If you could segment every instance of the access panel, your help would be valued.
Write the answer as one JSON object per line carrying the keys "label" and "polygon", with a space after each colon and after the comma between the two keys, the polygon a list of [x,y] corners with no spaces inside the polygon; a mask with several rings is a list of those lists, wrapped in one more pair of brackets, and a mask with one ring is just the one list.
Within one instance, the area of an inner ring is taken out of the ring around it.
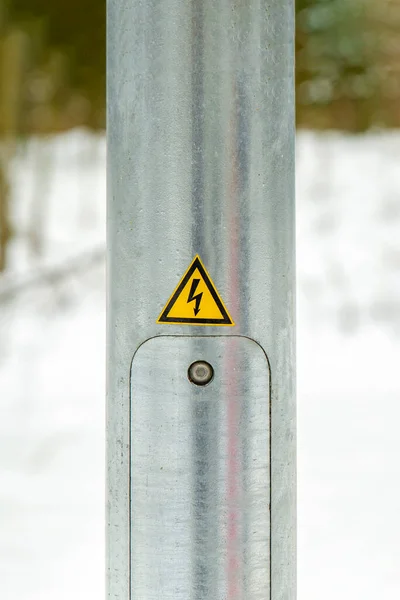
{"label": "access panel", "polygon": [[130,576],[131,600],[227,600],[268,600],[270,596],[270,376],[267,358],[261,347],[250,339],[238,336],[160,336],[148,340],[139,347],[132,361],[130,419],[131,424],[130,499]]}

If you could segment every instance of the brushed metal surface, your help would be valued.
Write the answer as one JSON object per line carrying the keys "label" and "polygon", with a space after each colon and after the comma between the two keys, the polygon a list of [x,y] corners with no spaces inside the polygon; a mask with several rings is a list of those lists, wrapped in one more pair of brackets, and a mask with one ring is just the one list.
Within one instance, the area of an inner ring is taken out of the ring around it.
{"label": "brushed metal surface", "polygon": [[[130,474],[130,373],[132,358],[141,344],[153,336],[172,335],[247,336],[259,343],[269,358],[271,378],[271,600],[295,600],[295,515],[296,505],[295,480],[294,289],[294,191],[293,0],[108,0],[108,392],[107,442],[108,470],[107,591],[109,600],[130,600],[130,556],[136,545],[130,537]],[[158,315],[196,254],[200,255],[236,326],[227,328],[156,324]],[[226,600],[241,600],[240,592],[233,586]],[[202,600],[215,600],[206,594]]]}
{"label": "brushed metal surface", "polygon": [[[132,362],[131,443],[131,600],[193,600],[237,598],[244,600],[265,600],[270,597],[270,437],[269,366],[265,355],[258,343],[243,337],[185,337],[164,336],[151,339],[140,346]],[[214,380],[203,388],[192,383],[188,380],[188,368],[194,360],[206,360],[214,367]]]}

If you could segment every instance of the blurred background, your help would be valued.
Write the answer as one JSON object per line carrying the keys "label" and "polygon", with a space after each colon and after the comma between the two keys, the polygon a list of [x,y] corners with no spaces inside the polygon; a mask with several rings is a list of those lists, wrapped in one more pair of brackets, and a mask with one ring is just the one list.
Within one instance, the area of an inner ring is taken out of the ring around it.
{"label": "blurred background", "polygon": [[[105,0],[0,0],[0,597],[5,600],[98,600],[104,593],[104,410],[105,102]],[[299,512],[299,600],[392,599],[400,596],[400,468],[399,409],[400,313],[400,0],[298,0],[296,5],[297,171]]]}

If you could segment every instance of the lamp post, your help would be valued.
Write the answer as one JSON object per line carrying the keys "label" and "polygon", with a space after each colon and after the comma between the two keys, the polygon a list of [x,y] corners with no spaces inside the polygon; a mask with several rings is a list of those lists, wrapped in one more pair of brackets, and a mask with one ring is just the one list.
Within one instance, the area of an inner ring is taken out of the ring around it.
{"label": "lamp post", "polygon": [[108,500],[107,559],[109,600],[295,600],[295,521],[294,248],[294,185],[293,0],[108,0],[108,415],[107,420]]}

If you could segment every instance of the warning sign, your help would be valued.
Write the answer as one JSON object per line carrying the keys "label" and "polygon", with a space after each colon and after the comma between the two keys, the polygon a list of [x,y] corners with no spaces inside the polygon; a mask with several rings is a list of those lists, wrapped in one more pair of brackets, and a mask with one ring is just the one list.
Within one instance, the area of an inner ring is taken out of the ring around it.
{"label": "warning sign", "polygon": [[182,278],[158,319],[156,323],[165,324],[177,324],[223,326],[233,326],[234,323],[217,291],[217,290],[198,255],[197,255]]}

